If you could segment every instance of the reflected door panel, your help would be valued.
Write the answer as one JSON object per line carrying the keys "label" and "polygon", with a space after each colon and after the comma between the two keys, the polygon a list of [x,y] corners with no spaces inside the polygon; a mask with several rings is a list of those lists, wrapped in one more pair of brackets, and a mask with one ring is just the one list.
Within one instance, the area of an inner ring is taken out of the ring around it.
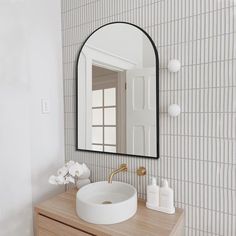
{"label": "reflected door panel", "polygon": [[147,69],[131,70],[127,71],[126,81],[127,81],[127,141],[127,152],[135,155],[152,156],[156,155],[156,113],[155,96],[151,87],[153,85],[155,89],[155,68],[149,68]]}

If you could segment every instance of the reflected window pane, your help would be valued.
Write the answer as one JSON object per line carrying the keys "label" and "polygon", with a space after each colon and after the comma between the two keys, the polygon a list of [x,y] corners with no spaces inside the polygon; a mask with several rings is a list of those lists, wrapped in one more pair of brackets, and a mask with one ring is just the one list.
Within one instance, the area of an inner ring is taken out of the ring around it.
{"label": "reflected window pane", "polygon": [[107,144],[114,144],[115,146],[116,142],[116,127],[105,127],[104,130],[104,143]]}
{"label": "reflected window pane", "polygon": [[103,105],[103,91],[101,90],[93,90],[92,93],[92,107],[99,107]]}
{"label": "reflected window pane", "polygon": [[116,147],[114,146],[104,146],[104,151],[111,152],[116,152]]}
{"label": "reflected window pane", "polygon": [[116,89],[114,88],[108,88],[110,89],[105,89],[104,92],[104,106],[115,106],[116,104]]}
{"label": "reflected window pane", "polygon": [[92,150],[97,151],[103,151],[103,146],[101,145],[92,145]]}
{"label": "reflected window pane", "polygon": [[103,142],[103,131],[102,127],[92,127],[92,143],[97,143],[102,144]]}
{"label": "reflected window pane", "polygon": [[104,111],[104,124],[107,125],[116,125],[116,108],[105,108]]}
{"label": "reflected window pane", "polygon": [[103,125],[103,114],[102,109],[92,109],[92,125]]}

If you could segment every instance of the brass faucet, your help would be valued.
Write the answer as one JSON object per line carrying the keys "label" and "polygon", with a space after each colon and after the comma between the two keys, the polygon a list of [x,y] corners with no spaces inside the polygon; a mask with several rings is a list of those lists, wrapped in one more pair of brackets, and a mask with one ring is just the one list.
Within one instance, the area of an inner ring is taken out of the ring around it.
{"label": "brass faucet", "polygon": [[112,183],[112,179],[114,175],[118,173],[123,171],[127,171],[128,169],[127,164],[121,164],[119,168],[111,173],[108,178],[108,183]]}

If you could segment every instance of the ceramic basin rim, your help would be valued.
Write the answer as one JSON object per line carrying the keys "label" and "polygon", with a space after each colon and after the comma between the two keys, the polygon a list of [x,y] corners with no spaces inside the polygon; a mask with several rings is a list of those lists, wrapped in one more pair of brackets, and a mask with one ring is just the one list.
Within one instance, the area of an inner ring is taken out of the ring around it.
{"label": "ceramic basin rim", "polygon": [[84,191],[90,187],[91,187],[90,185],[94,184],[94,185],[98,183],[109,183],[106,181],[101,181],[93,183],[92,183],[83,187],[79,190],[78,191],[76,195],[77,200],[84,204],[91,205],[89,206],[94,206],[104,208],[112,207],[113,206],[122,205],[126,202],[127,202],[131,201],[129,200],[135,197],[137,200],[137,191],[135,187],[130,184],[118,181],[113,181],[113,183],[116,183],[128,186],[130,188],[134,191],[133,192],[131,196],[125,200],[110,204],[94,203],[90,202],[85,199],[81,199],[80,195],[80,191]]}

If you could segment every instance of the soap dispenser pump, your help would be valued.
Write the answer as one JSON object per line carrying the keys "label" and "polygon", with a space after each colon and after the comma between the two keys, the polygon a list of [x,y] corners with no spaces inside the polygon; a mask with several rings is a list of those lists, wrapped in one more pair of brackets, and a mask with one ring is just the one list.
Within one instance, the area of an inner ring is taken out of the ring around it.
{"label": "soap dispenser pump", "polygon": [[159,185],[158,187],[156,179],[157,178],[153,177],[151,179],[151,184],[147,186],[147,199],[146,206],[151,209],[159,206]]}

